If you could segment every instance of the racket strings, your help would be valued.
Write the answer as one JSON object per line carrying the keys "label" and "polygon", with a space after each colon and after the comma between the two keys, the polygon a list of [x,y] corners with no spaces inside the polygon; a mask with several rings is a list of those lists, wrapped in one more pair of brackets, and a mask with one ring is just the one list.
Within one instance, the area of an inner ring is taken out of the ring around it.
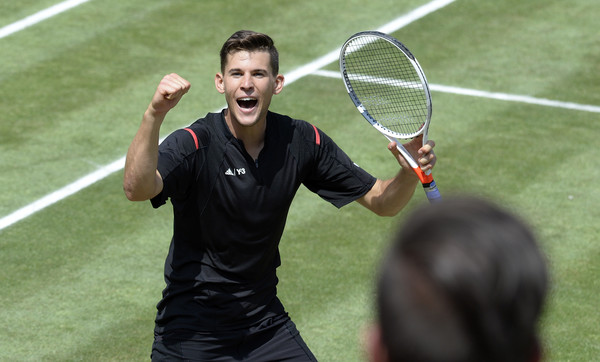
{"label": "racket strings", "polygon": [[423,83],[411,61],[394,45],[385,40],[375,37],[364,36],[353,39],[346,47],[344,55],[346,75],[349,83],[356,96],[373,119],[390,130],[404,135],[415,134],[423,127],[428,115],[428,103]]}

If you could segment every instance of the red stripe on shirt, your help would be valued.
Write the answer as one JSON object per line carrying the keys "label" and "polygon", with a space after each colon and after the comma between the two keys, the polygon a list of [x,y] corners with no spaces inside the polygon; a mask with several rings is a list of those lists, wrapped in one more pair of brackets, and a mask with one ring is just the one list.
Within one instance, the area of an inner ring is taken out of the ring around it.
{"label": "red stripe on shirt", "polygon": [[317,145],[320,145],[320,135],[316,126],[312,125],[314,129],[315,133],[315,137],[316,137],[315,141]]}
{"label": "red stripe on shirt", "polygon": [[183,128],[191,134],[194,140],[196,149],[200,148],[199,147],[199,145],[197,137],[195,133],[189,128]]}

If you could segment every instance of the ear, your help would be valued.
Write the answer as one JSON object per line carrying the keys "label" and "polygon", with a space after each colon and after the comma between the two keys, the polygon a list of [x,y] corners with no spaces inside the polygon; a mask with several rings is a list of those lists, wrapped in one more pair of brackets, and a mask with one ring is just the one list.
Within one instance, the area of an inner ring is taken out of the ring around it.
{"label": "ear", "polygon": [[366,330],[365,337],[366,351],[368,355],[368,360],[371,362],[388,362],[388,353],[382,339],[382,334],[381,329],[379,325],[376,324],[371,326]]}
{"label": "ear", "polygon": [[225,92],[224,85],[224,79],[222,74],[221,73],[217,73],[215,76],[215,86],[218,92],[222,94]]}
{"label": "ear", "polygon": [[284,77],[282,74],[278,74],[275,78],[275,85],[274,89],[273,94],[278,94],[283,90],[284,82]]}

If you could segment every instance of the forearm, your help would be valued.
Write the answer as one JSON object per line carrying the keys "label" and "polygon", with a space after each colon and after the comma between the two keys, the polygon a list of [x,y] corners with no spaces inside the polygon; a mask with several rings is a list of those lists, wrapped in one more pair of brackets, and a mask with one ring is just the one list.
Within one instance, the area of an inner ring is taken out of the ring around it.
{"label": "forearm", "polygon": [[150,106],[145,112],[140,126],[127,152],[124,174],[123,188],[128,199],[134,201],[140,201],[150,199],[160,192],[162,185],[160,178],[157,174],[159,134],[161,124],[164,119],[166,114],[158,113]]}
{"label": "forearm", "polygon": [[357,201],[361,204],[380,216],[394,216],[406,206],[412,197],[418,183],[418,179],[412,170],[402,169],[394,178],[386,180],[378,180],[370,191]]}

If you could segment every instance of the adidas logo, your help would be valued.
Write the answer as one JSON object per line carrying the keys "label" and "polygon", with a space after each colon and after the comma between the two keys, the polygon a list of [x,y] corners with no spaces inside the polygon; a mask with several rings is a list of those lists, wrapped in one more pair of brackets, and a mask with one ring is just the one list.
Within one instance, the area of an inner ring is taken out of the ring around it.
{"label": "adidas logo", "polygon": [[245,168],[235,169],[228,168],[225,172],[225,175],[230,176],[236,176],[245,174],[246,172]]}

